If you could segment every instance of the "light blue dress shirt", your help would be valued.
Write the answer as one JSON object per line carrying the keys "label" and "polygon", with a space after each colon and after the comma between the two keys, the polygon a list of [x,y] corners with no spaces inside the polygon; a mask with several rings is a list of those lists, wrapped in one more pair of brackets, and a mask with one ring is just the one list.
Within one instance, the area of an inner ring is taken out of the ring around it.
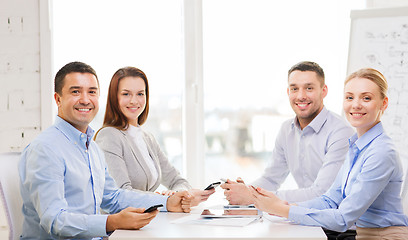
{"label": "light blue dress shirt", "polygon": [[331,230],[343,232],[354,224],[362,228],[382,228],[392,226],[408,226],[408,217],[403,214],[403,209],[400,195],[403,178],[403,171],[398,154],[392,142],[391,138],[386,135],[380,122],[358,139],[356,134],[349,139],[349,151],[345,162],[338,174],[335,181],[328,191],[321,197],[308,201],[300,203],[296,206],[291,207],[289,213],[289,220],[304,225],[320,226]]}
{"label": "light blue dress shirt", "polygon": [[[337,173],[343,164],[348,148],[348,139],[353,135],[354,131],[346,121],[340,116],[329,111],[324,107],[318,115],[302,131],[296,118],[285,121],[282,125],[279,133],[276,139],[271,161],[261,177],[251,184],[272,191],[276,191],[276,195],[282,199],[291,202],[296,202],[309,200],[320,196],[326,192],[334,181]],[[298,189],[280,190],[279,188],[290,172],[298,185]]]}
{"label": "light blue dress shirt", "polygon": [[129,206],[146,208],[155,204],[163,204],[166,210],[167,197],[154,194],[146,194],[134,192],[117,188],[113,180],[108,173],[103,153],[92,139],[94,132],[89,126],[85,135],[61,118],[57,117],[55,124],[43,132],[30,144],[23,151],[19,165],[19,171],[21,183],[21,192],[23,200],[23,209],[24,219],[22,239],[53,239],[64,238],[87,239],[98,237],[107,236],[106,229],[107,215],[101,214],[101,209],[110,213],[116,213]]}

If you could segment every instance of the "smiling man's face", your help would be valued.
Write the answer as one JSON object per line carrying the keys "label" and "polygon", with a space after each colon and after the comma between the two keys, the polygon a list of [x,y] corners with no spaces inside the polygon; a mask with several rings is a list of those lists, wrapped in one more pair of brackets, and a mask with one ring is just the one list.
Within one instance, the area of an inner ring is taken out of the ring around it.
{"label": "smiling man's face", "polygon": [[301,71],[297,70],[290,73],[288,80],[288,87],[287,91],[289,98],[290,104],[296,115],[300,125],[302,129],[306,126],[319,114],[323,107],[323,100],[327,93],[327,85],[321,86],[321,81],[319,81],[318,76],[315,72],[311,71]]}
{"label": "smiling man's face", "polygon": [[89,124],[93,119],[98,111],[99,107],[99,88],[96,76],[90,73],[85,73],[73,72],[66,75],[64,80],[64,84],[61,95],[55,92],[54,98],[58,106],[58,116],[68,122],[77,129],[82,132],[85,133]]}

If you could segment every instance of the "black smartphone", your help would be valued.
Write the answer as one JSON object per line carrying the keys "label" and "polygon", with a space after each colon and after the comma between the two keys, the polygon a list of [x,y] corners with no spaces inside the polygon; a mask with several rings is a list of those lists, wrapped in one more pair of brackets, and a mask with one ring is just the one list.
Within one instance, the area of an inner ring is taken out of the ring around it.
{"label": "black smartphone", "polygon": [[213,183],[212,183],[205,188],[204,190],[210,190],[214,188],[215,188],[221,184],[221,182],[215,182]]}
{"label": "black smartphone", "polygon": [[154,205],[148,208],[144,211],[144,213],[148,213],[156,210],[157,208],[162,207],[164,206],[161,204],[157,204],[159,205]]}

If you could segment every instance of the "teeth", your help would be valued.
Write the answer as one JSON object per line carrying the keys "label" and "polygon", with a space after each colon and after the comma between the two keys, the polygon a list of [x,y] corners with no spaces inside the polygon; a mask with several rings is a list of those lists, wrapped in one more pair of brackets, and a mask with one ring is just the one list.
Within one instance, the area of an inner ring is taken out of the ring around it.
{"label": "teeth", "polygon": [[362,116],[364,114],[358,113],[352,113],[353,116]]}
{"label": "teeth", "polygon": [[298,104],[298,106],[303,107],[307,106],[307,104]]}
{"label": "teeth", "polygon": [[79,111],[86,112],[86,111],[90,111],[90,109],[85,109],[81,108],[77,110]]}

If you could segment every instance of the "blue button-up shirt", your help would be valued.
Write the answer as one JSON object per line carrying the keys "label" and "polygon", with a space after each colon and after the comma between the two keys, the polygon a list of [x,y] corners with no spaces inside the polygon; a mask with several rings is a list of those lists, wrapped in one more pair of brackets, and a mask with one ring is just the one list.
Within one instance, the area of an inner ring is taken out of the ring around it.
{"label": "blue button-up shirt", "polygon": [[96,237],[107,236],[106,229],[107,215],[100,214],[101,210],[111,213],[116,213],[127,207],[148,207],[155,204],[162,204],[166,207],[167,198],[159,195],[147,194],[118,189],[108,173],[103,153],[92,139],[94,132],[89,126],[85,135],[61,118],[57,117],[55,124],[43,132],[23,151],[19,165],[19,171],[21,183],[21,192],[23,200],[23,209],[24,219],[22,239],[33,239],[79,238],[88,239]]}
{"label": "blue button-up shirt", "polygon": [[392,226],[408,226],[408,217],[403,214],[403,209],[400,195],[403,178],[403,170],[397,153],[390,137],[385,134],[381,123],[378,123],[358,139],[356,134],[349,139],[349,151],[344,164],[338,174],[335,181],[328,191],[320,198],[300,203],[296,206],[291,206],[289,214],[289,220],[306,225],[321,226],[328,229],[342,232],[346,230],[355,223],[358,227],[367,228],[382,228]]}

